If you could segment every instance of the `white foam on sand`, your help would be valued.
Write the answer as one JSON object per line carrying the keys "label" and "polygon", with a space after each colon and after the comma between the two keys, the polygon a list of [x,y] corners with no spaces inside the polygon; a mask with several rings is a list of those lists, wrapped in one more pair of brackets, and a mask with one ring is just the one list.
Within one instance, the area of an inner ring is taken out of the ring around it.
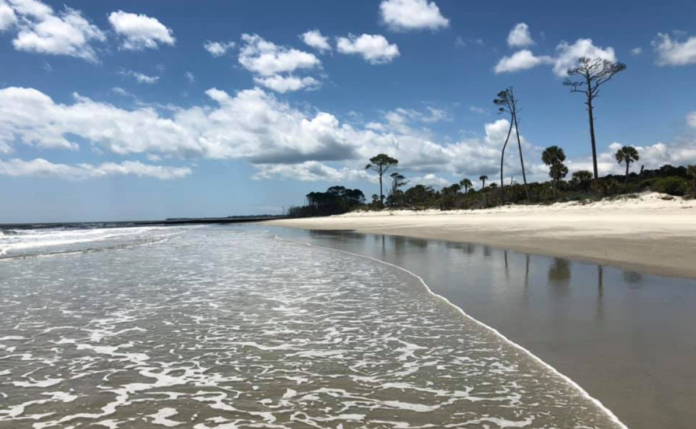
{"label": "white foam on sand", "polygon": [[[350,255],[357,257],[366,259],[398,269],[416,278],[423,286],[429,294],[443,301],[458,311],[461,315],[493,333],[499,337],[505,342],[521,351],[576,389],[582,396],[589,400],[605,413],[610,420],[622,428],[628,429],[626,425],[622,423],[614,413],[606,407],[597,399],[593,397],[578,384],[567,376],[563,374],[527,349],[516,343],[511,340],[497,330],[470,316],[462,309],[454,304],[445,297],[432,291],[424,279],[417,274],[405,268],[379,259],[338,249],[282,238],[276,234],[274,238],[310,247],[318,248]],[[504,427],[524,427],[522,426],[501,426]],[[488,421],[492,423],[504,423],[498,422]]]}

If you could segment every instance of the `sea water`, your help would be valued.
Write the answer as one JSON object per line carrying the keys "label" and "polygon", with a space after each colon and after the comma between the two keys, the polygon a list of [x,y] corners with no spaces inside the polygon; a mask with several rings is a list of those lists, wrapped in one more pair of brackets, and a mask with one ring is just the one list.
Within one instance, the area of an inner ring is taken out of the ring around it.
{"label": "sea water", "polygon": [[575,384],[529,353],[430,292],[417,276],[391,265],[349,253],[285,240],[268,231],[231,227],[181,227],[35,231],[5,234],[0,243],[0,428],[58,428],[99,427],[116,428],[191,427],[196,429],[275,428],[614,428],[623,427],[610,412]]}

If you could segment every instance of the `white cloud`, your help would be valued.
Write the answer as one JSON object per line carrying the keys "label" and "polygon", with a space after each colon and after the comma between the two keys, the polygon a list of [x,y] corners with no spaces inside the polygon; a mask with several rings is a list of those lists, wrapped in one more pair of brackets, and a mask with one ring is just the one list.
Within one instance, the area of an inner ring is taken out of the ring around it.
{"label": "white cloud", "polygon": [[131,77],[135,79],[140,84],[155,84],[160,80],[159,76],[149,76],[142,73],[129,70],[123,70],[118,73],[121,75]]}
{"label": "white cloud", "polygon": [[[409,177],[426,178],[430,173],[440,177],[475,177],[486,173],[492,180],[499,174],[500,150],[510,125],[506,118],[486,123],[481,136],[446,143],[425,126],[432,122],[449,119],[443,111],[434,108],[419,110],[401,108],[385,113],[382,122],[372,122],[363,127],[342,123],[331,113],[295,108],[258,88],[231,94],[215,89],[206,91],[211,103],[185,109],[172,107],[163,114],[151,107],[143,107],[127,110],[76,95],[73,104],[60,104],[35,89],[5,88],[0,91],[0,153],[12,153],[16,144],[27,144],[35,147],[74,150],[80,148],[73,138],[86,141],[93,149],[122,155],[139,154],[152,160],[191,158],[226,159],[244,159],[258,167],[256,178],[278,177],[339,182],[346,180],[367,180],[363,168],[366,160],[378,153],[386,153],[399,159],[399,171]],[[677,165],[696,162],[696,141],[688,133],[672,143],[662,143],[641,147],[641,163],[652,169],[668,162]],[[538,162],[541,150],[521,136],[530,180],[546,180],[544,167]],[[518,151],[513,149],[506,153],[506,177],[521,178]],[[607,172],[618,168],[611,147],[600,158],[600,171]],[[569,160],[571,169],[591,168],[591,159],[583,157]],[[115,167],[94,166],[99,171],[122,171]],[[98,176],[95,172],[83,173],[89,177]],[[695,124],[689,115],[688,124]],[[128,171],[137,171],[132,165]]]}
{"label": "white cloud", "polygon": [[638,47],[631,49],[630,53],[634,56],[638,56],[642,54],[642,49],[641,47]]}
{"label": "white cloud", "polygon": [[554,62],[553,58],[546,56],[535,56],[530,50],[521,50],[508,57],[503,57],[494,68],[495,74],[515,72],[530,69],[543,64],[549,64]]}
{"label": "white cloud", "polygon": [[93,62],[97,62],[97,55],[91,44],[96,41],[101,42],[105,41],[106,37],[102,31],[82,16],[81,12],[67,7],[57,15],[52,8],[36,0],[10,0],[9,4],[5,2],[0,3],[0,30],[16,26],[19,30],[12,44],[16,50],[53,55],[65,55],[84,59]]}
{"label": "white cloud", "polygon": [[321,67],[321,62],[314,54],[277,45],[264,39],[257,35],[243,34],[242,39],[245,43],[240,50],[239,63],[248,70],[255,74],[254,81],[258,84],[278,92],[283,93],[305,89],[317,89],[320,85],[320,81],[313,77],[296,77],[292,73],[298,71],[307,71]]}
{"label": "white cloud", "polygon": [[190,83],[195,83],[196,79],[195,76],[192,72],[188,71],[184,74],[186,78]]}
{"label": "white cloud", "polygon": [[204,49],[210,53],[213,57],[219,57],[225,54],[229,50],[235,47],[236,43],[232,41],[224,42],[218,42],[208,41],[203,44]]}
{"label": "white cloud", "polygon": [[338,169],[316,161],[308,161],[298,164],[260,164],[255,166],[259,171],[252,177],[256,180],[282,178],[294,180],[305,181],[348,182],[359,180],[368,181],[375,181],[374,175],[368,174],[365,170],[353,169],[345,167]]}
{"label": "white cloud", "polygon": [[128,13],[120,10],[110,14],[108,19],[114,30],[122,39],[122,48],[126,50],[132,50],[157,49],[161,43],[172,46],[176,43],[172,31],[155,18],[149,17],[143,14]]}
{"label": "white cloud", "polygon": [[525,49],[517,52],[512,55],[501,58],[493,71],[498,74],[500,73],[515,72],[530,69],[543,64],[553,64],[553,70],[556,75],[563,77],[567,76],[567,71],[577,65],[580,58],[584,57],[593,58],[597,58],[613,62],[617,61],[613,47],[603,48],[595,46],[591,39],[578,39],[575,43],[569,44],[568,42],[562,41],[556,48],[557,55],[555,57],[547,56],[536,56],[530,51]]}
{"label": "white cloud", "polygon": [[320,60],[313,54],[295,49],[286,48],[265,40],[257,35],[245,34],[241,36],[245,44],[240,50],[239,59],[239,63],[248,70],[256,74],[263,76],[270,76],[282,73],[290,73],[300,69],[313,69],[319,67],[321,64]]}
{"label": "white cloud", "polygon": [[91,178],[100,178],[116,176],[129,176],[146,177],[164,180],[181,179],[191,174],[191,168],[168,167],[144,164],[137,161],[127,161],[120,163],[104,163],[100,165],[80,164],[73,165],[53,163],[41,158],[28,161],[18,159],[0,160],[0,175],[15,177],[41,177],[71,180],[81,180]]}
{"label": "white cloud", "polygon": [[319,30],[311,30],[304,33],[300,36],[304,43],[311,47],[315,48],[321,52],[330,51],[332,50],[331,46],[327,37],[323,36]]}
{"label": "white cloud", "polygon": [[49,6],[45,4],[38,0],[9,0],[9,2],[14,8],[18,14],[35,18],[44,18],[48,16],[53,15],[53,9]]}
{"label": "white cloud", "polygon": [[553,69],[555,74],[562,77],[567,76],[567,71],[577,65],[578,61],[581,57],[596,58],[613,62],[617,61],[615,54],[614,49],[610,47],[606,48],[596,47],[593,43],[591,39],[579,39],[572,45],[564,41],[559,44],[556,49],[558,54],[555,60]]}
{"label": "white cloud", "polygon": [[403,31],[427,29],[434,30],[449,27],[449,20],[442,15],[438,7],[434,1],[424,0],[383,0],[380,6],[381,17],[383,22],[391,29],[395,31]]}
{"label": "white cloud", "polygon": [[696,36],[690,37],[685,41],[681,42],[675,39],[673,40],[668,34],[658,33],[657,39],[653,41],[652,44],[657,54],[657,64],[663,66],[679,66],[691,64],[696,64]]}
{"label": "white cloud", "polygon": [[529,27],[526,23],[518,23],[510,32],[507,39],[507,42],[510,47],[526,47],[534,44],[535,43],[530,34]]}
{"label": "white cloud", "polygon": [[487,109],[476,106],[470,106],[469,109],[471,112],[479,114],[486,115],[490,113]]}
{"label": "white cloud", "polygon": [[358,37],[351,34],[347,37],[341,37],[337,38],[337,51],[344,54],[356,54],[362,56],[364,60],[372,64],[383,64],[391,62],[400,55],[397,44],[390,44],[384,36],[380,35],[374,35],[364,34]]}
{"label": "white cloud", "polygon": [[257,77],[253,80],[258,84],[280,93],[292,92],[304,89],[317,89],[321,84],[318,80],[312,77],[303,77],[275,75],[268,77]]}
{"label": "white cloud", "polygon": [[451,185],[451,181],[438,176],[433,173],[428,173],[428,174],[411,178],[408,177],[409,185],[415,185],[420,184],[426,186],[432,186],[438,188],[440,188]]}
{"label": "white cloud", "polygon": [[0,32],[6,31],[13,27],[17,21],[17,18],[13,8],[4,0],[0,0]]}
{"label": "white cloud", "polygon": [[694,112],[692,112],[687,115],[687,125],[693,128],[696,128],[696,111]]}

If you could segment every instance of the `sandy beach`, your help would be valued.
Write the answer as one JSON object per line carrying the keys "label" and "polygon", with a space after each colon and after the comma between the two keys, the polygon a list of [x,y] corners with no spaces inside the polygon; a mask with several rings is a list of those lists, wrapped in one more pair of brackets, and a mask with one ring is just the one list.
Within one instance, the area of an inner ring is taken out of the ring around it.
{"label": "sandy beach", "polygon": [[633,197],[587,204],[573,203],[560,203],[548,206],[515,206],[485,210],[465,211],[399,211],[363,212],[320,218],[279,220],[266,223],[271,225],[320,230],[353,230],[360,232],[483,244],[506,249],[617,266],[622,268],[660,275],[696,278],[696,266],[693,259],[693,251],[696,247],[696,201],[667,196],[655,193],[645,193]]}

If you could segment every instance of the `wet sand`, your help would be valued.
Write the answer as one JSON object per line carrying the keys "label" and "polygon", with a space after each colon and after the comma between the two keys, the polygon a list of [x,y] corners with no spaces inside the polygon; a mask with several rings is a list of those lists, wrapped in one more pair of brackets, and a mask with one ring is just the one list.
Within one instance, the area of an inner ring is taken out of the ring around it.
{"label": "wet sand", "polygon": [[696,321],[696,280],[661,277],[612,267],[572,261],[561,258],[538,256],[478,245],[392,236],[364,234],[342,231],[307,231],[291,228],[271,228],[281,236],[377,258],[406,268],[423,277],[432,290],[461,308],[469,315],[496,329],[572,379],[605,405],[632,429],[674,428],[690,429],[696,416],[693,406],[696,401],[696,337],[692,334]]}
{"label": "wet sand", "polygon": [[482,244],[528,253],[555,256],[614,266],[657,275],[696,278],[696,265],[693,254],[696,244],[696,201],[665,200],[658,194],[647,194],[634,199],[584,205],[572,204],[557,204],[552,206],[512,207],[486,210],[441,212],[437,211],[411,212],[404,211],[360,213],[320,218],[277,220],[263,224],[317,230],[353,230],[358,232]]}

